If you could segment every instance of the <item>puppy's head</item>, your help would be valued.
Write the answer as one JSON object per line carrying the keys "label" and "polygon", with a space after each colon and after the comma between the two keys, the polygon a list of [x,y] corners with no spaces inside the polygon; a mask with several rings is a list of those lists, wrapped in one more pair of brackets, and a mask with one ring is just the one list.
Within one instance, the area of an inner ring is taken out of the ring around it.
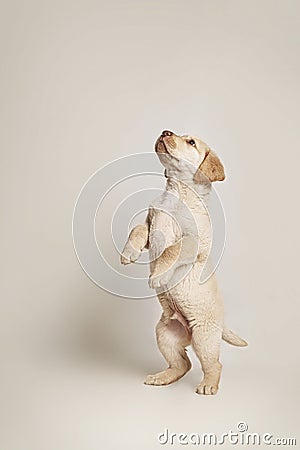
{"label": "puppy's head", "polygon": [[170,131],[164,130],[155,143],[155,150],[158,155],[161,162],[166,169],[167,175],[170,172],[175,175],[180,179],[183,175],[185,178],[192,177],[196,183],[207,182],[221,181],[225,179],[224,167],[216,154],[202,141],[198,138],[188,135],[184,135],[180,136]]}

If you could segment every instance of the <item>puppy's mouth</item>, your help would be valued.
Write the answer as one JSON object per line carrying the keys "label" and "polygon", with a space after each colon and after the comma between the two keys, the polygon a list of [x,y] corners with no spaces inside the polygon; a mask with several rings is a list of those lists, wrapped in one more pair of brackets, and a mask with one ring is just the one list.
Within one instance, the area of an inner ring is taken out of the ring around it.
{"label": "puppy's mouth", "polygon": [[164,144],[163,136],[160,136],[157,140],[155,146],[155,151],[158,153],[165,154],[169,154],[169,152],[165,143]]}

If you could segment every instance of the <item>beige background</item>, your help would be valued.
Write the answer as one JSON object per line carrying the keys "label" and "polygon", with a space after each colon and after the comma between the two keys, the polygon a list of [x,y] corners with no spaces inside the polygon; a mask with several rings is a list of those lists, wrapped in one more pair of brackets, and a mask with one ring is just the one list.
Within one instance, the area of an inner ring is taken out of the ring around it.
{"label": "beige background", "polygon": [[[296,437],[299,396],[299,259],[299,139],[297,125],[299,113],[299,2],[295,1],[89,1],[30,1],[1,2],[0,20],[1,46],[1,304],[1,448],[7,450],[90,450],[128,448],[158,449],[157,436],[165,427],[174,432],[226,432],[242,420],[248,423],[250,431],[268,432],[278,437],[287,436]],[[103,292],[88,279],[78,264],[72,247],[71,224],[73,207],[80,189],[89,176],[106,162],[129,153],[150,151],[157,134],[164,128],[197,134],[209,143],[221,156],[227,168],[227,181],[217,187],[225,209],[227,220],[227,246],[218,274],[225,300],[227,323],[250,342],[248,349],[222,346],[223,376],[219,396],[204,398],[192,392],[201,377],[196,360],[193,370],[177,384],[160,389],[142,385],[146,373],[163,368],[164,363],[155,346],[154,327],[161,311],[154,300],[133,301],[117,298]]]}

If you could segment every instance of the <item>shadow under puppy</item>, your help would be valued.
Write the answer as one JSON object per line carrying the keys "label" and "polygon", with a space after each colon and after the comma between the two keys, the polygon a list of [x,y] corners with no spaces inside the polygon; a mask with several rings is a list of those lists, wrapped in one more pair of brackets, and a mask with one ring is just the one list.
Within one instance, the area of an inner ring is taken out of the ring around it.
{"label": "shadow under puppy", "polygon": [[219,360],[221,338],[234,346],[247,346],[246,342],[224,326],[223,318],[223,303],[213,270],[204,282],[200,282],[200,277],[203,271],[210,267],[209,255],[212,241],[212,233],[208,207],[208,201],[212,182],[225,180],[224,168],[219,158],[206,144],[196,137],[187,135],[179,136],[166,129],[158,138],[155,145],[155,150],[165,169],[166,183],[165,191],[150,205],[145,223],[137,226],[131,231],[121,256],[121,264],[128,264],[136,261],[145,247],[150,251],[150,269],[149,286],[155,289],[163,311],[156,328],[157,343],[160,351],[168,363],[168,369],[146,377],[145,384],[154,385],[166,385],[178,380],[192,367],[185,348],[191,344],[200,361],[204,376],[195,391],[200,394],[217,394],[222,366]]}

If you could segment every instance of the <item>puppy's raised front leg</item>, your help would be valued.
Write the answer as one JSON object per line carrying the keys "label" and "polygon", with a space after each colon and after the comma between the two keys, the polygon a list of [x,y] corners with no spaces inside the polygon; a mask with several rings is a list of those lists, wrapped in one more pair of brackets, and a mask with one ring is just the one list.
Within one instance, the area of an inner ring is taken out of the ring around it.
{"label": "puppy's raised front leg", "polygon": [[163,287],[166,283],[171,277],[171,271],[173,274],[173,267],[180,253],[181,241],[180,241],[175,244],[165,249],[162,255],[154,261],[152,262],[151,267],[151,274],[149,278],[149,286],[154,289],[161,287]]}
{"label": "puppy's raised front leg", "polygon": [[149,232],[148,228],[148,224],[140,224],[133,228],[130,233],[127,241],[121,255],[121,263],[125,265],[132,263],[136,261],[140,255],[142,251],[147,245]]}
{"label": "puppy's raised front leg", "polygon": [[187,266],[192,264],[196,261],[198,253],[198,238],[193,236],[189,235],[185,236],[173,245],[167,248],[155,262],[149,281],[150,287],[156,289],[160,287],[164,287],[171,279],[178,268],[182,266]]}

